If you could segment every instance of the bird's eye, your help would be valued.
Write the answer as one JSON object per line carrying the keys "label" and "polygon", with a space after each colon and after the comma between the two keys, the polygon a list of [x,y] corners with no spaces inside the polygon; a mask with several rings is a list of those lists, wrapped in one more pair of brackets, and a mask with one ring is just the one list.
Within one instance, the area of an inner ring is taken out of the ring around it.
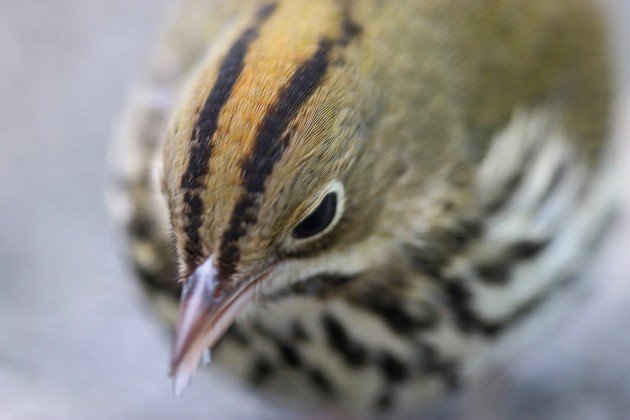
{"label": "bird's eye", "polygon": [[328,227],[335,217],[337,205],[337,192],[329,192],[323,199],[316,209],[308,216],[294,229],[293,236],[298,239],[302,239],[310,237],[322,232]]}

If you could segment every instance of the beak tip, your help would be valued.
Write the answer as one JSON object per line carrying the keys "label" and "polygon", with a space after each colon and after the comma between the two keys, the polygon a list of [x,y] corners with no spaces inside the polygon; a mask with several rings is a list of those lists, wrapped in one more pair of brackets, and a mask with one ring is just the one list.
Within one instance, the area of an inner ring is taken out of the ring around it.
{"label": "beak tip", "polygon": [[191,379],[191,375],[186,373],[185,371],[177,371],[173,373],[174,380],[173,384],[174,388],[173,388],[175,396],[180,396],[185,391],[189,384]]}

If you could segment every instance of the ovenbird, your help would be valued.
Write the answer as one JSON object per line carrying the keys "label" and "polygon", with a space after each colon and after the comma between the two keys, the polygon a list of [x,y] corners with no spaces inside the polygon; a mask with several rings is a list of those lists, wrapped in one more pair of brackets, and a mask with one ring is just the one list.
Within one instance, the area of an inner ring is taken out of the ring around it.
{"label": "ovenbird", "polygon": [[[113,204],[128,233],[130,259],[160,311],[177,324],[171,369],[178,392],[184,387],[207,350],[214,347],[213,361],[268,392],[309,402],[327,401],[355,410],[412,409],[441,392],[467,383],[469,364],[568,285],[592,247],[609,208],[603,159],[610,122],[611,86],[607,42],[598,3],[586,0],[440,0],[249,0],[229,1],[184,0],[162,41],[148,76],[132,98],[119,140]],[[182,293],[179,318],[171,309]]]}

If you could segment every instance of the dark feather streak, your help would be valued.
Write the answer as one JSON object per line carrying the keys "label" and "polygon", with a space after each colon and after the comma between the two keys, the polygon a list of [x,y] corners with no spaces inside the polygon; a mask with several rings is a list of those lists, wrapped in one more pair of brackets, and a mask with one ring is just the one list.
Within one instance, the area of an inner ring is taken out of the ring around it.
{"label": "dark feather streak", "polygon": [[275,4],[266,4],[259,9],[256,20],[236,41],[231,47],[220,66],[217,78],[201,110],[192,134],[189,156],[189,163],[181,178],[181,188],[185,191],[184,200],[186,211],[187,224],[185,230],[187,237],[185,248],[188,267],[193,267],[197,264],[202,256],[201,242],[199,232],[202,222],[201,217],[204,211],[204,206],[200,196],[200,191],[203,187],[203,182],[209,171],[208,163],[212,153],[212,139],[217,129],[220,113],[230,97],[234,87],[244,68],[244,59],[251,43],[258,37],[260,28],[265,19],[269,17],[275,8]]}
{"label": "dark feather streak", "polygon": [[291,136],[283,136],[290,124],[298,112],[322,81],[328,67],[331,42],[324,39],[319,42],[318,48],[314,55],[300,65],[292,76],[290,81],[282,89],[275,103],[266,115],[259,128],[255,139],[252,153],[243,160],[242,164],[244,192],[236,205],[229,224],[223,235],[220,248],[219,269],[219,277],[223,279],[228,278],[235,272],[236,266],[240,259],[239,240],[245,233],[248,226],[257,222],[259,199],[265,189],[265,184],[275,165],[279,161],[287,147]]}

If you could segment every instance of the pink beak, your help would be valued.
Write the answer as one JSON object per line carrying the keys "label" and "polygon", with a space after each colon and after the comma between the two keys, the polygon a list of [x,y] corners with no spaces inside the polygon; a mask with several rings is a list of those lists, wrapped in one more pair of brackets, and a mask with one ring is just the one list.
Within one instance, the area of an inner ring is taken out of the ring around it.
{"label": "pink beak", "polygon": [[232,291],[225,291],[217,278],[217,268],[213,260],[210,258],[200,265],[195,271],[185,282],[182,294],[179,320],[177,326],[171,361],[171,374],[174,379],[174,389],[177,396],[185,390],[204,355],[209,356],[209,351],[223,335],[233,322],[243,308],[253,300],[254,294],[254,285],[269,272],[253,280],[245,282],[239,287]]}

